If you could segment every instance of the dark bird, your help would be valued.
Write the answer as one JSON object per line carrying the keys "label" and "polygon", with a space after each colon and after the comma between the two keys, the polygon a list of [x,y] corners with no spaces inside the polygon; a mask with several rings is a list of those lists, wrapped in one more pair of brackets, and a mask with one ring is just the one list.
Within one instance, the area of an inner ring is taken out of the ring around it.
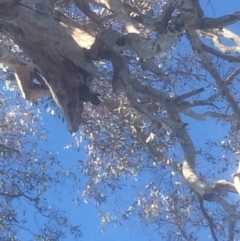
{"label": "dark bird", "polygon": [[101,95],[99,93],[95,93],[91,91],[87,85],[82,85],[79,90],[79,96],[80,100],[86,102],[90,102],[94,105],[96,105],[96,106],[100,104],[100,101],[98,97],[99,96]]}

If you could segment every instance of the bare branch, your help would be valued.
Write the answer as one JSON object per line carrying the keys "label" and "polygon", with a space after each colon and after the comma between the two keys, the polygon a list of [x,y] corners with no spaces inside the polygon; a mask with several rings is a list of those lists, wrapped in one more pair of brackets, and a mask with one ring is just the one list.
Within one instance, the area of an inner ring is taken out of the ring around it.
{"label": "bare branch", "polygon": [[236,67],[229,75],[225,80],[226,84],[228,85],[232,84],[233,81],[235,77],[239,74],[240,74],[240,66],[238,67]]}
{"label": "bare branch", "polygon": [[198,88],[200,89],[196,89],[188,93],[184,94],[180,96],[178,96],[174,98],[174,102],[179,102],[187,98],[191,97],[200,93],[204,91],[204,88]]}
{"label": "bare branch", "polygon": [[205,51],[214,55],[227,61],[231,62],[235,62],[240,63],[240,57],[236,56],[228,55],[223,53],[208,46],[204,44],[202,46]]}
{"label": "bare branch", "polygon": [[213,200],[220,204],[225,211],[227,214],[228,212],[228,216],[226,221],[228,222],[228,235],[229,239],[228,240],[234,241],[234,229],[236,222],[240,217],[240,213],[237,211],[235,206],[234,205],[230,205],[229,203],[219,196],[214,195]]}
{"label": "bare branch", "polygon": [[199,114],[190,109],[183,109],[185,110],[181,110],[181,112],[197,120],[202,121],[203,121],[210,117],[210,118],[214,118],[222,120],[234,121],[238,121],[238,117],[235,115],[230,115],[208,111],[201,114]]}
{"label": "bare branch", "polygon": [[217,84],[220,90],[222,90],[222,93],[225,97],[229,103],[236,115],[240,118],[240,110],[237,103],[236,102],[232,95],[230,94],[226,84],[222,79],[220,75],[212,63],[209,57],[203,50],[201,46],[202,46],[202,44],[198,37],[195,33],[189,31],[188,34],[189,39],[192,45],[195,48],[200,51],[199,55],[202,61],[202,65],[209,73],[215,81]]}
{"label": "bare branch", "polygon": [[240,12],[236,12],[234,13],[217,18],[206,18],[206,17],[201,19],[201,20],[196,27],[196,28],[201,29],[216,29],[216,28],[220,29],[224,27],[235,23],[240,20]]}
{"label": "bare branch", "polygon": [[203,215],[206,219],[209,225],[211,232],[211,233],[213,237],[214,241],[218,241],[214,228],[215,228],[215,224],[214,224],[212,219],[208,214],[205,209],[203,204],[203,200],[201,196],[200,198],[199,194],[198,196],[200,207],[200,209]]}

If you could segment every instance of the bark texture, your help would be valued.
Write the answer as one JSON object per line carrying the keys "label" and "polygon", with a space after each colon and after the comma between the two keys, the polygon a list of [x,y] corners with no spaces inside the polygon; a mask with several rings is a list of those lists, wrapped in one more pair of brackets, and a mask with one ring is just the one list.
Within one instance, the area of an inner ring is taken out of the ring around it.
{"label": "bark texture", "polygon": [[84,79],[96,73],[96,67],[91,61],[86,58],[82,48],[73,38],[68,32],[54,17],[50,12],[31,8],[27,6],[23,6],[16,2],[11,3],[13,4],[4,5],[1,12],[1,25],[5,34],[14,40],[20,47],[37,65],[45,79],[48,86],[55,101],[61,110],[66,120],[70,132],[76,132],[78,129],[81,122],[81,116],[83,109],[83,103],[79,98],[79,90],[80,86],[85,84]]}

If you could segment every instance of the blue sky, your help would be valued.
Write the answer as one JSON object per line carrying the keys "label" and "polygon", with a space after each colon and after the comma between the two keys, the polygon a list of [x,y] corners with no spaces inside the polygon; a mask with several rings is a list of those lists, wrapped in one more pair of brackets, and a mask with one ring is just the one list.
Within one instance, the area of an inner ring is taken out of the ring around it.
{"label": "blue sky", "polygon": [[[61,196],[65,198],[61,202],[57,201],[53,202],[52,204],[60,209],[68,212],[71,221],[75,224],[81,224],[81,229],[83,233],[82,240],[94,240],[103,241],[107,240],[112,241],[148,240],[160,240],[158,236],[153,232],[155,228],[145,226],[142,224],[135,218],[117,224],[111,223],[106,225],[103,233],[98,212],[95,205],[91,200],[87,205],[83,201],[79,206],[73,202],[74,197],[79,194],[73,193],[70,196],[69,191],[72,184],[70,181],[66,183],[65,189],[61,189]],[[42,149],[49,148],[53,152],[59,153],[59,157],[62,168],[75,170],[79,159],[84,161],[85,156],[84,143],[81,144],[80,152],[73,151],[70,149],[64,149],[66,143],[70,143],[75,141],[75,138],[70,135],[65,124],[57,117],[53,117],[49,112],[45,112],[42,109],[42,119],[44,128],[46,128],[49,133],[48,139],[46,143],[41,145]],[[118,192],[108,195],[114,195],[113,200],[112,198],[102,206],[109,211],[112,209],[114,211],[116,203],[114,199],[118,199],[120,204],[124,206],[131,204],[129,200],[133,201],[133,194],[129,193],[132,189],[127,187],[135,184],[135,180],[128,179],[125,183],[126,186],[125,191]],[[81,184],[79,184],[83,187],[87,179],[79,172],[78,173]],[[70,235],[67,239],[68,241],[75,240]],[[52,195],[50,191],[49,198],[51,201]],[[148,178],[143,176],[143,180]],[[142,181],[139,176],[139,181]]]}

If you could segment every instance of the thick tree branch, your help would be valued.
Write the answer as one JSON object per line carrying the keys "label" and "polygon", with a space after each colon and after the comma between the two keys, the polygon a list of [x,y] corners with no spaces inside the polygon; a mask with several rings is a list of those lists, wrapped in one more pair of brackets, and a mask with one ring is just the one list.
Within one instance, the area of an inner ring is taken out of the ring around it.
{"label": "thick tree branch", "polygon": [[198,0],[170,0],[173,6],[181,12],[181,16],[184,23],[184,27],[185,29],[189,29],[194,28],[197,23],[198,25],[199,18],[202,17],[202,14]]}
{"label": "thick tree branch", "polygon": [[236,194],[236,189],[233,183],[226,180],[219,180],[209,185],[210,190],[211,188],[211,193],[217,192],[218,193],[232,192],[235,192]]}
{"label": "thick tree branch", "polygon": [[[220,51],[225,54],[230,54],[230,53],[234,54],[229,56],[234,56],[235,51],[236,52],[240,52],[240,37],[232,32],[224,28],[225,29],[218,30],[220,29],[213,29],[206,31],[197,31],[197,33],[206,38],[210,39],[211,42],[213,42],[214,46],[220,50],[218,51]],[[235,44],[235,46],[228,46],[224,44],[223,45],[222,38],[231,39]],[[217,54],[219,53],[215,52],[217,56]],[[213,48],[212,52],[214,50]]]}
{"label": "thick tree branch", "polygon": [[77,7],[91,20],[95,23],[95,24],[100,26],[101,24],[101,18],[92,11],[88,3],[84,0],[74,0],[74,3],[75,1]]}
{"label": "thick tree branch", "polygon": [[220,58],[230,62],[235,62],[240,63],[240,57],[236,56],[229,55],[212,48],[204,44],[202,46],[203,50]]}
{"label": "thick tree branch", "polygon": [[[201,181],[196,175],[194,171],[195,164],[196,158],[196,154],[194,146],[190,137],[185,129],[185,124],[181,122],[180,116],[177,112],[174,104],[170,102],[166,105],[166,109],[169,117],[165,118],[158,116],[154,115],[147,110],[144,106],[139,103],[136,98],[135,93],[132,86],[133,82],[130,77],[124,69],[121,73],[121,79],[126,92],[127,96],[133,107],[141,113],[147,116],[154,124],[159,125],[163,124],[170,127],[180,140],[184,154],[184,159],[182,169],[183,175],[189,186],[195,190],[195,191],[201,195],[204,195],[206,186],[206,184]],[[154,96],[154,90],[151,96]]]}
{"label": "thick tree branch", "polygon": [[199,24],[195,27],[198,29],[203,29],[201,30],[208,29],[220,29],[224,27],[235,23],[240,20],[240,12],[236,12],[234,13],[217,18],[202,18],[202,20],[197,23]]}
{"label": "thick tree branch", "polygon": [[130,33],[118,39],[117,40],[116,42],[118,46],[122,47],[127,50],[128,49],[132,51],[137,54],[140,58],[152,58],[159,54],[160,52],[164,53],[166,52],[174,45],[181,35],[181,30],[179,31],[174,32],[170,31],[167,31],[156,39],[152,39],[143,37],[136,33]]}
{"label": "thick tree branch", "polygon": [[[38,12],[20,5],[16,5],[3,9],[6,11],[0,15],[1,16],[9,16],[9,13],[16,11],[21,14],[10,21],[2,21],[1,24],[4,29],[4,34],[14,40],[15,43],[19,45],[32,60],[37,63],[40,70],[46,81],[54,100],[57,104],[64,116],[69,128],[70,132],[76,132],[78,129],[81,122],[81,115],[83,111],[83,102],[79,92],[80,87],[87,83],[84,81],[90,76],[94,76],[97,70],[96,66],[88,59],[87,59],[83,50],[67,31],[54,19],[52,15],[44,15],[40,12]],[[58,40],[64,38],[63,42]],[[26,36],[34,36],[31,38]],[[45,43],[40,45],[39,43]]]}

